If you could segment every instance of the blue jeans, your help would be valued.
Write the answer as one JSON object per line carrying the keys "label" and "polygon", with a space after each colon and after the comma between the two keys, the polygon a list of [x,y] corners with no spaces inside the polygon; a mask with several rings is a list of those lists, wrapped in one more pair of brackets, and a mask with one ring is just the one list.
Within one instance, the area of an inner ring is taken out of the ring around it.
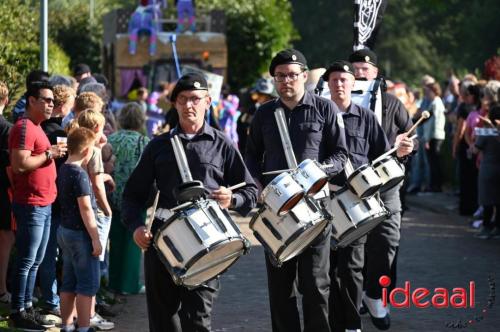
{"label": "blue jeans", "polygon": [[48,309],[59,309],[60,301],[57,291],[56,267],[58,251],[57,240],[57,229],[60,223],[60,214],[53,214],[51,221],[50,234],[45,253],[45,256],[39,268],[39,275],[40,287],[42,295],[42,306]]}
{"label": "blue jeans", "polygon": [[103,247],[102,254],[99,256],[101,272],[101,277],[108,278],[108,266],[109,256],[107,250],[107,246],[111,224],[111,217],[106,216],[98,213],[96,216],[96,221],[98,229],[99,239],[101,243],[102,249]]}
{"label": "blue jeans", "polygon": [[50,233],[51,217],[51,205],[43,206],[36,206],[13,203],[12,206],[17,223],[16,242],[17,254],[15,274],[13,279],[12,296],[12,309],[18,311],[30,307],[32,303],[33,292],[38,268],[43,259]]}
{"label": "blue jeans", "polygon": [[99,288],[100,277],[99,258],[92,255],[93,248],[91,240],[86,230],[73,230],[60,226],[58,229],[57,238],[63,254],[63,279],[61,287],[61,292],[65,292],[90,296],[95,296]]}

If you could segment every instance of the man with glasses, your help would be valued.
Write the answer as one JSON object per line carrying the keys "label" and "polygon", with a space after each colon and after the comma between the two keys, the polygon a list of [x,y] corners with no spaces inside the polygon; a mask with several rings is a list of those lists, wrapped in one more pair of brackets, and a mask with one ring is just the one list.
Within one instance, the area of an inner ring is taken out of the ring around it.
{"label": "man with glasses", "polygon": [[[179,123],[170,132],[157,136],[147,145],[137,166],[131,175],[124,189],[122,204],[123,221],[133,233],[134,240],[138,246],[145,250],[145,281],[149,318],[149,330],[153,332],[207,332],[211,331],[211,315],[213,304],[219,290],[219,278],[213,279],[193,289],[175,285],[166,268],[161,261],[158,253],[151,245],[152,239],[163,223],[160,219],[155,219],[149,233],[142,222],[151,188],[155,182],[161,194],[158,203],[158,208],[170,209],[177,205],[177,199],[173,191],[181,184],[181,177],[170,140],[173,135],[178,135],[184,147],[188,163],[193,179],[201,181],[206,189],[211,193],[209,197],[219,202],[221,208],[232,208],[244,216],[255,206],[257,198],[257,188],[239,153],[223,132],[216,130],[207,124],[204,117],[212,101],[208,93],[208,85],[204,77],[198,74],[188,74],[180,78],[172,92],[171,99],[179,115]],[[231,186],[246,181],[245,186],[234,193],[227,188]]]}
{"label": "man with glasses", "polygon": [[[338,108],[333,102],[315,95],[305,90],[305,84],[308,75],[306,59],[302,53],[292,48],[280,52],[272,59],[269,71],[274,80],[279,98],[271,100],[259,107],[251,124],[246,151],[246,163],[252,175],[263,187],[273,180],[273,176],[262,176],[263,172],[279,170],[288,168],[274,112],[278,108],[283,108],[295,156],[298,163],[306,159],[313,159],[332,166],[325,169],[328,175],[333,176],[342,170],[346,161],[347,151],[342,120]],[[302,330],[296,300],[296,283],[303,296],[302,305],[303,310],[304,332],[330,332],[328,320],[328,301],[330,282],[329,276],[330,226],[301,254],[285,263],[280,267],[276,267],[266,254],[266,262],[272,324],[273,332],[297,332]]]}
{"label": "man with glasses", "polygon": [[29,84],[26,96],[26,111],[23,118],[17,121],[11,131],[9,138],[9,149],[12,172],[13,203],[12,207],[17,223],[16,241],[17,251],[17,261],[12,290],[12,313],[10,317],[15,328],[33,331],[44,331],[46,327],[55,326],[50,322],[40,318],[33,308],[32,298],[38,268],[44,256],[46,247],[50,232],[51,218],[51,205],[54,201],[57,193],[55,181],[56,175],[54,159],[64,156],[66,148],[56,145],[51,145],[40,124],[51,117],[54,104],[54,98],[51,84],[47,81],[36,81]]}

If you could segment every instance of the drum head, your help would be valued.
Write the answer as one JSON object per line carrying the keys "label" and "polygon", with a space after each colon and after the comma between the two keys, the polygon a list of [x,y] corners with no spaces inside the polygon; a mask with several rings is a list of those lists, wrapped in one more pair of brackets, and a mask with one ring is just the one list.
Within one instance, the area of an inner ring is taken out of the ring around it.
{"label": "drum head", "polygon": [[361,222],[356,225],[357,227],[349,230],[343,234],[340,238],[340,240],[332,238],[331,244],[333,249],[338,248],[338,247],[343,248],[365,235],[378,225],[384,220],[386,219],[387,213],[379,213],[378,215],[372,216]]}
{"label": "drum head", "polygon": [[231,241],[226,241],[217,245],[213,246],[210,250],[200,257],[191,265],[182,278],[183,280],[182,284],[189,287],[197,286],[219,275],[229,268],[243,253],[246,247],[242,239],[236,239]]}
{"label": "drum head", "polygon": [[[373,196],[376,192],[378,192],[381,186],[382,185],[377,185],[379,186],[373,186],[365,191],[361,196],[360,194],[360,198],[365,198]],[[352,188],[350,189],[354,192],[356,191]]]}
{"label": "drum head", "polygon": [[304,194],[303,192],[299,192],[288,199],[283,205],[278,212],[278,215],[281,216],[285,214],[290,210],[303,198]]}
{"label": "drum head", "polygon": [[384,192],[391,189],[396,186],[401,182],[404,180],[404,176],[399,177],[395,178],[394,178],[390,180],[386,183],[380,188],[380,192]]}
{"label": "drum head", "polygon": [[284,262],[298,255],[310,245],[323,231],[328,224],[328,220],[325,219],[305,229],[298,231],[298,236],[294,236],[293,241],[289,242],[282,252],[278,253],[277,261]]}
{"label": "drum head", "polygon": [[307,196],[313,196],[321,190],[323,189],[328,180],[326,177],[322,179],[317,181],[309,190],[307,194],[309,195]]}

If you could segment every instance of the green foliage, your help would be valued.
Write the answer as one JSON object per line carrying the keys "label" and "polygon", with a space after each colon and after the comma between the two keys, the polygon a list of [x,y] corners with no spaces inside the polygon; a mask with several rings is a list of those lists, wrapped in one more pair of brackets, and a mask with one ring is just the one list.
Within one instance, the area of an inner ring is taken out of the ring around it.
{"label": "green foliage", "polygon": [[[481,0],[477,1],[463,0],[389,0],[375,49],[379,56],[381,69],[392,79],[404,81],[411,84],[417,83],[423,74],[431,74],[440,80],[444,79],[451,68],[458,73],[482,71],[484,61],[499,52],[500,21],[497,16],[500,11],[500,0]],[[307,58],[311,68],[324,66],[336,59],[345,59],[352,52],[353,34],[353,1],[337,0],[315,0],[314,5],[307,1],[291,0],[294,10],[293,16],[294,22],[302,37],[294,46],[303,51]]]}
{"label": "green foliage", "polygon": [[270,60],[275,53],[284,48],[289,47],[292,39],[297,37],[291,18],[291,4],[285,0],[257,0],[253,1],[241,0],[221,0],[209,1],[199,1],[199,6],[208,9],[219,9],[224,10],[227,18],[227,38],[229,59],[228,70],[229,83],[234,89],[250,85],[264,73],[267,73]]}
{"label": "green foliage", "polygon": [[[9,0],[3,0],[0,4],[0,34],[2,38],[0,45],[0,79],[6,82],[9,88],[11,99],[13,103],[24,90],[25,80],[26,75],[32,70],[40,67],[39,26],[39,6],[33,6],[31,1]],[[51,40],[49,40],[49,71],[64,74],[69,73],[69,58],[60,47]]]}
{"label": "green foliage", "polygon": [[72,67],[79,63],[87,63],[94,72],[99,72],[101,65],[101,48],[103,31],[102,24],[102,16],[112,9],[136,5],[139,1],[131,0],[94,0],[94,8],[90,8],[90,1],[72,0],[51,0],[49,3],[49,14],[50,28],[49,33],[56,42],[61,45],[70,58],[70,66]]}

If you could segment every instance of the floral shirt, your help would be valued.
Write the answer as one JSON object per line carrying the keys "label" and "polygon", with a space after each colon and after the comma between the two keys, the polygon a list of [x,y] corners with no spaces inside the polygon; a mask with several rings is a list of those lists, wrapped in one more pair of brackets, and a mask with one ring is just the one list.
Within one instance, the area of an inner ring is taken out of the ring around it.
{"label": "floral shirt", "polygon": [[149,141],[149,138],[135,131],[127,130],[119,130],[108,137],[108,142],[112,145],[114,154],[116,158],[113,176],[116,186],[110,201],[114,209],[121,209],[121,204],[122,194],[126,183],[130,175],[134,169],[145,147]]}

